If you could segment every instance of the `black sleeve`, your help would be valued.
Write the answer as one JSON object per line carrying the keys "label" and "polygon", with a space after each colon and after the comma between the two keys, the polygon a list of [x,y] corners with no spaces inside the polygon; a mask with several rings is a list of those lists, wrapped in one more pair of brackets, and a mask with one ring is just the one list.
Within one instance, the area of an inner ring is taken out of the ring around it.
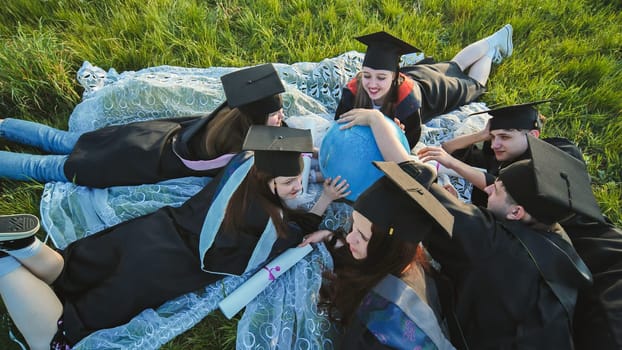
{"label": "black sleeve", "polygon": [[486,169],[485,175],[486,185],[492,184],[496,178],[495,174],[500,164],[496,160],[494,154],[491,150],[489,141],[483,142],[482,149],[476,145],[472,145],[462,149],[456,150],[450,154],[455,158],[471,166]]}
{"label": "black sleeve", "polygon": [[492,153],[490,148],[490,144],[487,140],[481,148],[474,144],[468,147],[456,150],[450,154],[453,156],[453,157],[471,166],[488,169],[491,157],[494,158],[494,153]]}
{"label": "black sleeve", "polygon": [[335,113],[334,120],[340,119],[339,118],[339,116],[344,113],[352,109],[353,108],[354,100],[354,96],[350,90],[346,87],[345,86],[342,90],[342,96],[339,103]]}
{"label": "black sleeve", "polygon": [[407,118],[408,119],[404,122],[405,130],[405,134],[411,149],[415,147],[418,141],[420,140],[422,131],[421,122],[421,118],[418,111]]}
{"label": "black sleeve", "polygon": [[560,137],[549,137],[542,140],[554,146],[575,158],[585,164],[585,159],[584,161],[583,155],[580,149],[568,139]]}
{"label": "black sleeve", "polygon": [[440,232],[434,232],[426,238],[424,243],[434,258],[440,262],[444,267],[464,268],[465,264],[484,257],[490,252],[494,251],[494,247],[499,241],[494,238],[497,234],[496,225],[496,220],[491,213],[486,210],[473,205],[464,203],[435,182],[431,170],[414,162],[410,161],[399,164],[403,169],[428,189],[431,193],[454,217],[454,221],[452,237]]}

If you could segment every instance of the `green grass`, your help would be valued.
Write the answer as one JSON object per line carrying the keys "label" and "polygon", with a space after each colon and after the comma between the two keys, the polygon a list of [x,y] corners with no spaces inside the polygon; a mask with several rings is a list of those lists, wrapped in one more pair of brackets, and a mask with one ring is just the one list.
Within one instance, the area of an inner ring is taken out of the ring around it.
{"label": "green grass", "polygon": [[[543,136],[564,136],[579,144],[586,156],[596,196],[604,212],[618,225],[622,225],[622,169],[620,155],[622,151],[622,4],[618,1],[594,0],[421,0],[415,1],[381,0],[372,1],[342,0],[327,1],[307,0],[202,1],[196,0],[63,0],[45,1],[10,0],[0,8],[0,117],[12,117],[39,121],[65,129],[68,115],[79,101],[82,92],[74,77],[84,59],[105,69],[113,67],[119,72],[166,64],[189,67],[242,66],[271,62],[319,61],[347,51],[365,49],[352,37],[382,28],[414,44],[439,60],[448,60],[465,45],[491,33],[509,21],[514,27],[514,55],[493,69],[488,92],[482,100],[490,104],[508,104],[554,97],[554,102],[540,107],[548,119]],[[167,349],[233,348],[235,323],[211,315],[198,326],[168,344]],[[37,214],[42,185],[3,181],[0,196],[0,213],[25,212]],[[18,348],[7,343],[6,333],[1,325],[0,348]],[[0,141],[0,149],[23,149]]]}

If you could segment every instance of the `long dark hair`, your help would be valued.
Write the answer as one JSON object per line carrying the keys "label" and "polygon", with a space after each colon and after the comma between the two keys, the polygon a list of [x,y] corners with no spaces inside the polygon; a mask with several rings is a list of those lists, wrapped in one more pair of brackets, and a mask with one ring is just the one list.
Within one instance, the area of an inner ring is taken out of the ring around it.
{"label": "long dark hair", "polygon": [[232,196],[228,204],[223,222],[224,228],[231,228],[235,230],[243,230],[246,220],[246,214],[250,203],[258,203],[265,212],[272,220],[277,231],[278,236],[283,238],[287,236],[287,226],[283,219],[287,210],[283,205],[279,197],[269,188],[269,183],[274,177],[274,176],[258,170],[253,166],[246,177]]}
{"label": "long dark hair", "polygon": [[347,325],[351,320],[356,309],[365,295],[389,273],[399,277],[404,269],[414,261],[427,267],[425,254],[422,248],[417,244],[400,240],[390,236],[386,232],[378,229],[372,224],[371,230],[372,234],[367,249],[367,258],[360,260],[354,259],[347,245],[332,251],[335,263],[335,271],[323,274],[328,283],[324,283],[320,292],[321,301],[320,305],[326,307],[332,319]]}
{"label": "long dark hair", "polygon": [[[387,93],[380,110],[384,114],[392,118],[394,117],[395,105],[397,104],[399,87],[403,81],[403,77],[396,71],[396,77],[392,82],[390,90]],[[359,72],[356,76],[357,82],[357,92],[354,98],[353,108],[366,108],[370,109],[373,107],[371,99],[363,87],[363,72]]]}
{"label": "long dark hair", "polygon": [[206,147],[208,156],[215,157],[228,153],[237,153],[241,151],[244,139],[251,125],[255,124],[260,125],[265,125],[268,119],[269,114],[254,116],[249,116],[237,108],[232,109],[224,108],[206,125],[207,131]]}

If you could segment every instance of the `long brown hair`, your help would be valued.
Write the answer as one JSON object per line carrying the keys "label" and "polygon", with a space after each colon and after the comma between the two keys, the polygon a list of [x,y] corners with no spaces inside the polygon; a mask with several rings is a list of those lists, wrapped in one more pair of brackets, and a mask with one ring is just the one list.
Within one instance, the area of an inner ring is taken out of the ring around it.
{"label": "long brown hair", "polygon": [[256,124],[261,125],[265,125],[268,119],[268,114],[264,114],[263,118],[256,116],[255,117],[247,115],[237,108],[232,109],[224,108],[206,126],[207,130],[206,137],[206,149],[209,157],[216,157],[228,153],[237,153],[241,151],[244,139],[251,125]]}
{"label": "long brown hair", "polygon": [[327,307],[329,314],[333,320],[339,321],[346,326],[351,320],[359,304],[367,293],[389,273],[399,277],[404,269],[414,261],[427,268],[425,252],[418,244],[403,241],[391,236],[375,227],[372,222],[372,234],[367,249],[367,258],[360,260],[354,259],[347,245],[335,250],[333,255],[335,262],[335,271],[323,274],[328,282],[323,285],[320,292],[321,301],[320,305]]}
{"label": "long brown hair", "polygon": [[269,184],[274,176],[258,170],[253,166],[246,177],[233,194],[227,206],[223,223],[224,228],[231,228],[235,230],[243,230],[246,220],[246,214],[250,203],[258,203],[273,221],[279,237],[286,237],[287,233],[287,226],[283,219],[286,209],[283,205],[279,197],[270,189]]}
{"label": "long brown hair", "polygon": [[[392,82],[390,90],[387,93],[380,110],[384,114],[392,118],[394,117],[394,112],[398,97],[398,90],[404,79],[397,71],[396,76]],[[359,72],[356,76],[357,82],[357,91],[354,98],[353,108],[366,108],[370,109],[373,108],[372,101],[363,86],[363,72]]]}

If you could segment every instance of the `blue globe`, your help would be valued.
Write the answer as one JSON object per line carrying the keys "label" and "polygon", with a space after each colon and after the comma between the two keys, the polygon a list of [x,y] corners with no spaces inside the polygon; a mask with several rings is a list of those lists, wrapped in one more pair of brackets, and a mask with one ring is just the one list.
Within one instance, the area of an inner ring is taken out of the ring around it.
{"label": "blue globe", "polygon": [[[334,178],[340,176],[349,182],[351,194],[345,198],[354,202],[361,193],[382,176],[382,172],[373,165],[371,161],[382,161],[383,158],[377,146],[370,126],[356,126],[340,131],[341,124],[336,123],[330,127],[323,140],[319,152],[319,161],[320,169],[324,177]],[[404,132],[392,121],[390,122],[394,127],[394,131],[406,151],[410,153],[410,148]]]}

